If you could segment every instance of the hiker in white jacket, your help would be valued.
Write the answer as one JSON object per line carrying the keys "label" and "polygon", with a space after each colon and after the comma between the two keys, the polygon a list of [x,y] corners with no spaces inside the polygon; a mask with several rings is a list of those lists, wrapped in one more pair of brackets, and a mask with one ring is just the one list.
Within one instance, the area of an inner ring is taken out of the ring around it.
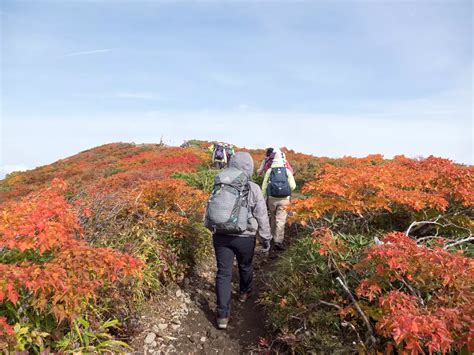
{"label": "hiker in white jacket", "polygon": [[285,159],[285,155],[278,149],[273,149],[274,157],[270,168],[266,171],[262,187],[263,196],[267,198],[267,203],[270,214],[271,231],[274,242],[277,249],[283,249],[283,244],[287,214],[287,208],[290,202],[291,193],[296,187],[295,179],[291,170],[287,168],[288,165]]}

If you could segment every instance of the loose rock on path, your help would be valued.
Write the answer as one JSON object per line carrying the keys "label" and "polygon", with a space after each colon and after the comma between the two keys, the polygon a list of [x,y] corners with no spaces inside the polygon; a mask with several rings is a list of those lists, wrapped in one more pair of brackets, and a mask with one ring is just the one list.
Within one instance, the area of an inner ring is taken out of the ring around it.
{"label": "loose rock on path", "polygon": [[215,260],[210,260],[208,265],[204,267],[193,276],[183,280],[183,288],[169,291],[169,299],[174,306],[170,305],[167,309],[169,314],[158,319],[146,317],[145,322],[150,322],[146,329],[131,343],[134,349],[144,349],[135,353],[152,354],[178,353],[183,354],[234,354],[251,353],[256,350],[260,339],[265,337],[266,333],[265,316],[262,308],[258,303],[259,292],[262,288],[262,276],[269,267],[266,260],[256,254],[254,263],[255,267],[254,291],[250,299],[243,304],[238,301],[238,276],[237,267],[234,267],[232,300],[231,305],[231,316],[227,330],[220,330],[216,328],[214,279],[215,275]]}

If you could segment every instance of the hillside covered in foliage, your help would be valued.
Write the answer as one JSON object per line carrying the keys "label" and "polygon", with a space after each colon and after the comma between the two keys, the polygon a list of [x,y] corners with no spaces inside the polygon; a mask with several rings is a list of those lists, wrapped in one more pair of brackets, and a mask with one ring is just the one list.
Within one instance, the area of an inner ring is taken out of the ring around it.
{"label": "hillside covered in foliage", "polygon": [[[437,157],[415,160],[400,156],[388,160],[376,154],[365,158],[322,158],[283,149],[294,168],[298,189],[293,199],[288,227],[290,247],[279,255],[260,298],[270,324],[269,335],[257,344],[259,350],[290,350],[302,353],[313,351],[440,353],[474,351],[474,281],[473,244],[474,169]],[[210,168],[209,142],[191,141],[187,148],[148,144],[142,145],[119,143],[104,145],[31,171],[12,173],[0,182],[0,351],[120,351],[127,348],[126,341],[137,325],[137,318],[146,303],[163,296],[161,290],[181,281],[203,260],[213,260],[210,233],[203,227],[202,216],[217,170]],[[257,166],[264,156],[265,150],[249,150]]]}

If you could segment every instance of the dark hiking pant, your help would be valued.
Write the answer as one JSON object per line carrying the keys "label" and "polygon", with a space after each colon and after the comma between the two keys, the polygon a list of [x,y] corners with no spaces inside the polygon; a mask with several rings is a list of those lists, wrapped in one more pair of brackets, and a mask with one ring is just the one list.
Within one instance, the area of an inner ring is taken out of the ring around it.
{"label": "dark hiking pant", "polygon": [[255,237],[243,237],[215,234],[213,237],[213,243],[215,251],[217,265],[216,284],[217,308],[217,318],[228,318],[230,313],[231,289],[232,274],[234,255],[237,259],[239,269],[240,285],[240,292],[245,293],[250,292],[252,288],[253,276],[253,269],[252,262],[256,239]]}

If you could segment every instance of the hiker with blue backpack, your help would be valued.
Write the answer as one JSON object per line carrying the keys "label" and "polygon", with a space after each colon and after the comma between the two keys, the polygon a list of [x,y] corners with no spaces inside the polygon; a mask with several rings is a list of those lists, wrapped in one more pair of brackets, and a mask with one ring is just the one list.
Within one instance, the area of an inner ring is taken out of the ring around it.
{"label": "hiker with blue backpack", "polygon": [[239,272],[239,302],[245,302],[251,295],[253,283],[253,259],[256,242],[257,231],[261,240],[263,253],[269,253],[271,236],[266,203],[260,187],[251,180],[254,168],[253,161],[249,153],[245,152],[238,152],[233,155],[228,168],[224,170],[215,177],[213,190],[207,205],[205,217],[205,226],[212,231],[217,267],[216,281],[217,313],[217,328],[222,329],[227,329],[230,313],[232,272],[234,256],[237,260]]}
{"label": "hiker with blue backpack", "polygon": [[273,149],[273,159],[269,168],[265,174],[262,186],[263,195],[267,199],[268,209],[270,213],[271,234],[274,240],[275,249],[284,250],[283,245],[287,215],[287,208],[290,202],[290,197],[292,192],[296,187],[296,185],[292,170],[288,168],[284,153],[279,149]]}

